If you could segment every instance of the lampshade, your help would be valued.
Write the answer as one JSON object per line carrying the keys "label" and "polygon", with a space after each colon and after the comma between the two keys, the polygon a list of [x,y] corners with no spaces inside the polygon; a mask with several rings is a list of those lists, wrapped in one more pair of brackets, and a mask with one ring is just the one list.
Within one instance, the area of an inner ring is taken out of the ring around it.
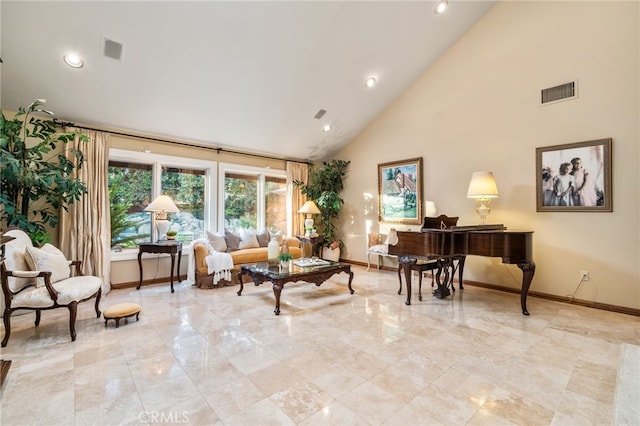
{"label": "lampshade", "polygon": [[499,196],[498,189],[494,178],[492,172],[484,171],[477,171],[472,174],[471,180],[468,189],[467,198],[494,198]]}
{"label": "lampshade", "polygon": [[144,210],[149,211],[163,213],[176,213],[180,211],[175,204],[169,196],[165,195],[160,195],[149,204]]}
{"label": "lampshade", "polygon": [[311,214],[319,214],[321,213],[314,201],[308,200],[298,211],[298,213]]}

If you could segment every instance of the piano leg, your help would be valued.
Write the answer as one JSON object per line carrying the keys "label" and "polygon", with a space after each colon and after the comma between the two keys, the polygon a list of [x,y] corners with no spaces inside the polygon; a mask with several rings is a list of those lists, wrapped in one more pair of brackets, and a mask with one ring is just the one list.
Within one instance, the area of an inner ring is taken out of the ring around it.
{"label": "piano leg", "polygon": [[530,285],[535,272],[535,263],[532,261],[525,263],[518,263],[517,266],[522,270],[523,274],[522,286],[521,293],[521,304],[523,315],[530,315],[527,309],[526,305],[527,297]]}
{"label": "piano leg", "polygon": [[411,292],[412,266],[417,262],[417,258],[411,258],[407,256],[401,256],[398,260],[401,267],[404,272],[407,290],[407,298],[405,304],[410,306],[411,302]]}
{"label": "piano leg", "polygon": [[[455,259],[459,261],[458,262],[457,266],[459,274],[459,288],[464,291],[463,282],[463,277],[464,265],[466,260],[466,256],[459,256]],[[453,288],[453,283],[452,286]]]}

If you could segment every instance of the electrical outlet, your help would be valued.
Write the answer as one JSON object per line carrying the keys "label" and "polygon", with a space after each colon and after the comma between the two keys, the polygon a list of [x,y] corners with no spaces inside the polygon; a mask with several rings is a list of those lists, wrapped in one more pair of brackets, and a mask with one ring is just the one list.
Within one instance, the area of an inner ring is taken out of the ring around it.
{"label": "electrical outlet", "polygon": [[581,271],[580,274],[580,279],[583,281],[589,281],[590,279],[589,272],[587,271]]}

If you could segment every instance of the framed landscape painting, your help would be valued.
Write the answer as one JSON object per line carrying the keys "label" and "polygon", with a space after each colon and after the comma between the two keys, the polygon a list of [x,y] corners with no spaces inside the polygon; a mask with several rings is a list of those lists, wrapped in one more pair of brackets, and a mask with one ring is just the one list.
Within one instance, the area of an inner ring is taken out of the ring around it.
{"label": "framed landscape painting", "polygon": [[379,215],[379,222],[385,222],[411,224],[422,224],[422,157],[386,163],[378,164]]}
{"label": "framed landscape painting", "polygon": [[537,188],[536,192],[537,208],[538,212],[555,211],[612,212],[612,181],[611,160],[612,138],[547,147],[536,148],[536,178]]}

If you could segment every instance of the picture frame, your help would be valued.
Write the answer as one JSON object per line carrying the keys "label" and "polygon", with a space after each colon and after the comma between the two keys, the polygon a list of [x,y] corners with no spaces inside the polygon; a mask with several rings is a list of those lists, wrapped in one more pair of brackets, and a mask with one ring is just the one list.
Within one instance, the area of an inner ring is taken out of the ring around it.
{"label": "picture frame", "polygon": [[536,200],[538,212],[612,212],[612,167],[611,163],[612,139],[608,138],[560,145],[536,148]]}
{"label": "picture frame", "polygon": [[421,224],[423,215],[422,196],[422,156],[405,160],[378,164],[378,190],[379,222],[409,224]]}

